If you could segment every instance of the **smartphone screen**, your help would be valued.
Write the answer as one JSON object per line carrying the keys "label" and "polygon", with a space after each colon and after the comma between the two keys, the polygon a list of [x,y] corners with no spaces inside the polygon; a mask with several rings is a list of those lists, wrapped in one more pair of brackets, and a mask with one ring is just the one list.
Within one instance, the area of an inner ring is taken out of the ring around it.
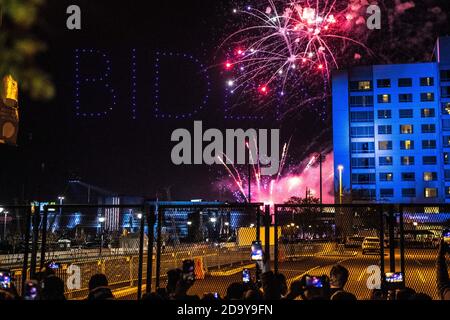
{"label": "smartphone screen", "polygon": [[38,285],[36,282],[32,281],[28,281],[26,284],[25,290],[25,294],[24,296],[25,300],[36,300],[38,293]]}
{"label": "smartphone screen", "polygon": [[306,278],[306,285],[307,287],[318,288],[323,288],[323,283],[320,277],[314,276],[309,276],[307,277]]}
{"label": "smartphone screen", "polygon": [[48,267],[55,270],[60,268],[60,264],[55,262],[52,262],[48,264]]}
{"label": "smartphone screen", "polygon": [[195,280],[194,265],[194,261],[192,260],[184,260],[183,263],[183,279],[189,281],[193,281]]}
{"label": "smartphone screen", "polygon": [[8,271],[0,271],[0,288],[3,289],[10,289],[11,287],[11,273]]}
{"label": "smartphone screen", "polygon": [[402,271],[397,273],[386,273],[385,278],[387,283],[396,284],[398,284],[403,283],[404,279]]}
{"label": "smartphone screen", "polygon": [[244,269],[242,273],[243,282],[245,283],[249,283],[250,281],[250,271],[248,269]]}
{"label": "smartphone screen", "polygon": [[448,244],[450,245],[450,229],[445,229],[443,232],[442,236],[444,241]]}
{"label": "smartphone screen", "polygon": [[263,252],[262,245],[260,241],[255,241],[252,243],[251,252],[251,260],[256,261],[262,261],[263,259]]}

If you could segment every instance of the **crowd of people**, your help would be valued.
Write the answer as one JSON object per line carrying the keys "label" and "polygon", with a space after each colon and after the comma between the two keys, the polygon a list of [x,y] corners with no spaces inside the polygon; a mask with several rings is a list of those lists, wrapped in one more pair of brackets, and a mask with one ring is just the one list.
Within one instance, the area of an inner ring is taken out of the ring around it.
{"label": "crowd of people", "polygon": [[[259,261],[258,266],[261,273],[258,281],[240,282],[231,283],[227,288],[225,297],[221,297],[216,293],[208,293],[201,296],[189,294],[189,290],[196,280],[190,277],[186,277],[182,269],[175,269],[167,271],[167,284],[165,288],[160,288],[155,292],[143,295],[142,300],[229,300],[246,300],[250,301],[263,300],[331,300],[357,301],[356,295],[346,290],[346,285],[349,278],[349,272],[344,266],[337,264],[332,267],[329,274],[314,278],[305,274],[300,280],[292,281],[288,287],[287,278],[282,273],[275,273],[270,270],[270,264],[266,261]],[[51,268],[43,268],[36,279],[26,283],[37,290],[32,300],[65,300],[63,280],[59,278]],[[437,289],[442,300],[450,300],[450,282],[446,260],[446,254],[450,252],[448,244],[442,241],[439,247],[436,268]],[[401,287],[393,290],[374,289],[371,293],[371,300],[433,300],[430,296],[407,287]],[[107,277],[103,274],[96,274],[91,277],[88,286],[90,291],[85,300],[112,300],[116,298],[108,284]],[[10,289],[0,289],[0,300],[13,300],[27,298],[19,296],[13,284]],[[320,283],[320,285],[311,285],[311,278]]]}

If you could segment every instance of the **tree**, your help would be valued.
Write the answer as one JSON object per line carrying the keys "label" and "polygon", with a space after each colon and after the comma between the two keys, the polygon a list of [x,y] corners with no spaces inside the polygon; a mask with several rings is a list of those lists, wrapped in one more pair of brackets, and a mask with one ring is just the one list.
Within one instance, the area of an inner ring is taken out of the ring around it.
{"label": "tree", "polygon": [[47,49],[46,44],[35,36],[33,31],[40,25],[39,12],[47,0],[2,0],[0,7],[0,77],[10,73],[19,83],[20,89],[25,92],[34,100],[47,100],[52,99],[55,93],[55,89],[50,76],[39,67],[36,61],[37,57]]}

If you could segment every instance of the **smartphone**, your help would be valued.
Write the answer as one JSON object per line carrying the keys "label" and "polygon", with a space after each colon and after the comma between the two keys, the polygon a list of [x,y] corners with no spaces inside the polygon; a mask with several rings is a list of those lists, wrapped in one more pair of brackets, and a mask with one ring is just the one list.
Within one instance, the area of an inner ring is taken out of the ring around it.
{"label": "smartphone", "polygon": [[254,261],[262,261],[263,259],[263,251],[261,241],[254,241],[252,242],[251,251],[251,260]]}
{"label": "smartphone", "polygon": [[194,261],[192,260],[184,260],[183,263],[182,272],[183,270],[183,280],[189,281],[193,281],[195,280],[194,265]]}
{"label": "smartphone", "polygon": [[38,285],[37,281],[28,281],[26,284],[24,298],[26,300],[36,300],[36,299],[38,295]]}
{"label": "smartphone", "polygon": [[0,288],[3,289],[10,289],[11,287],[11,272],[7,271],[0,271]]}
{"label": "smartphone", "polygon": [[306,287],[313,288],[323,288],[324,286],[324,284],[322,280],[322,277],[316,276],[306,276]]}
{"label": "smartphone", "polygon": [[242,273],[242,274],[243,283],[249,283],[251,279],[250,275],[250,271],[248,269],[244,269]]}
{"label": "smartphone", "polygon": [[52,262],[48,264],[48,267],[51,269],[55,270],[60,268],[60,264],[55,262]]}
{"label": "smartphone", "polygon": [[219,299],[219,295],[218,292],[214,292],[213,294],[215,299]]}
{"label": "smartphone", "polygon": [[442,236],[445,243],[446,243],[450,245],[450,229],[445,229],[443,232]]}
{"label": "smartphone", "polygon": [[385,279],[386,289],[391,290],[399,289],[403,287],[404,285],[404,275],[402,272],[398,272],[396,273],[386,273],[385,275]]}

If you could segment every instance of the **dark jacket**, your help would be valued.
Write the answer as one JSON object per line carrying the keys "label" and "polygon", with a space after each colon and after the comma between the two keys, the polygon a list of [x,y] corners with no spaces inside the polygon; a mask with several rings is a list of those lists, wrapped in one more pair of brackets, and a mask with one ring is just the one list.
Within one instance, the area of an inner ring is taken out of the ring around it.
{"label": "dark jacket", "polygon": [[107,287],[97,287],[89,293],[87,300],[113,300],[114,298],[114,296],[111,290]]}
{"label": "dark jacket", "polygon": [[440,254],[438,257],[436,268],[436,272],[437,282],[438,291],[442,300],[450,300],[450,281],[446,263],[445,254]]}

